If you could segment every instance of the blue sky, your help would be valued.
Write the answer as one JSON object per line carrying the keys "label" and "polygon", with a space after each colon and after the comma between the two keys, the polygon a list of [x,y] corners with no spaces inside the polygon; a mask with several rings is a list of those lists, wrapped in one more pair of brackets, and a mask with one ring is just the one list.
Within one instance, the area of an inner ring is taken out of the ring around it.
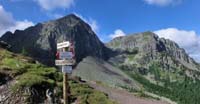
{"label": "blue sky", "polygon": [[71,13],[74,13],[90,24],[93,29],[97,34],[102,41],[107,42],[113,38],[119,36],[123,36],[128,34],[146,31],[152,31],[156,33],[161,37],[167,38],[172,40],[176,42],[190,54],[194,58],[200,62],[200,36],[197,34],[200,34],[200,1],[198,0],[0,0],[0,35],[9,30],[13,31],[16,29],[23,29],[29,26],[37,24],[37,23],[54,19],[64,16]]}

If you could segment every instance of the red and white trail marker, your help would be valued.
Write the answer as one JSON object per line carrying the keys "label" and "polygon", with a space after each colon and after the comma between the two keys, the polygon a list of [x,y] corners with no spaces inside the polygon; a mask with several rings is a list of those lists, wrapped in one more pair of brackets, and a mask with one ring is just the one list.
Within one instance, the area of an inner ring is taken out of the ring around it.
{"label": "red and white trail marker", "polygon": [[[65,41],[66,42],[58,43],[57,46],[57,50],[58,50],[56,54],[56,59],[58,60],[55,60],[55,65],[60,66],[62,66],[62,70],[68,70],[72,68],[72,67],[75,63],[74,56],[75,58],[74,50],[74,46],[73,42]],[[67,71],[62,71],[65,72],[69,72]],[[65,49],[68,48],[67,50]]]}

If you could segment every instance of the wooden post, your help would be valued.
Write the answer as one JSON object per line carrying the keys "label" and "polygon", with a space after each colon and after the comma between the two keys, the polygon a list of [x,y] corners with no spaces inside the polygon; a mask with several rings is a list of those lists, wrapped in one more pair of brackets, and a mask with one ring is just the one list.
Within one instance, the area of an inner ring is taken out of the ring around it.
{"label": "wooden post", "polygon": [[[68,77],[67,73],[63,73],[63,94],[64,104],[69,104],[69,98],[68,94],[69,96],[68,92],[69,88],[68,90],[69,87],[68,82]],[[67,49],[63,48],[63,52],[67,51],[65,50]],[[63,65],[62,67],[64,67]]]}
{"label": "wooden post", "polygon": [[68,86],[68,77],[67,73],[63,73],[63,94],[64,104],[69,104],[69,101],[68,96],[69,98],[68,90],[69,86],[68,88],[69,84]]}
{"label": "wooden post", "polygon": [[[60,53],[56,53],[57,60],[55,60],[55,64],[58,66],[62,66],[63,78],[63,103],[65,104],[69,104],[70,100],[69,95],[69,87],[68,78],[68,74],[71,74],[72,70],[72,65],[76,64],[75,63],[75,60],[73,58],[74,56],[70,50],[69,50],[71,46],[72,44],[73,46],[73,44],[67,41],[61,43],[57,43],[57,50],[60,50]],[[68,49],[66,49],[67,47]]]}

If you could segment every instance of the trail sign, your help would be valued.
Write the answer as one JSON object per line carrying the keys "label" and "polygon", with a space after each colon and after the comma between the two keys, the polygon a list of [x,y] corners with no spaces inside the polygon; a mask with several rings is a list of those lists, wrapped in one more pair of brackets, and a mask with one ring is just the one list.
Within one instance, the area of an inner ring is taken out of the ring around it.
{"label": "trail sign", "polygon": [[72,72],[72,66],[62,66],[62,72],[65,73],[71,74]]}
{"label": "trail sign", "polygon": [[72,72],[72,67],[75,63],[74,56],[75,55],[74,50],[73,41],[69,42],[70,41],[64,41],[66,42],[58,43],[57,44],[57,49],[56,58],[61,60],[55,60],[55,64],[58,66],[62,66],[63,78],[63,96],[64,102],[62,103],[66,104],[69,104],[69,96],[68,92],[69,88],[68,81],[68,75],[66,74],[71,74]]}
{"label": "trail sign", "polygon": [[59,52],[59,59],[72,59],[73,57],[73,56],[72,52]]}
{"label": "trail sign", "polygon": [[70,42],[68,41],[64,41],[66,42],[58,43],[57,44],[57,49],[65,48],[70,46]]}
{"label": "trail sign", "polygon": [[73,59],[69,59],[71,60],[56,60],[55,63],[57,66],[61,66],[70,65],[74,65],[75,64],[75,60]]}

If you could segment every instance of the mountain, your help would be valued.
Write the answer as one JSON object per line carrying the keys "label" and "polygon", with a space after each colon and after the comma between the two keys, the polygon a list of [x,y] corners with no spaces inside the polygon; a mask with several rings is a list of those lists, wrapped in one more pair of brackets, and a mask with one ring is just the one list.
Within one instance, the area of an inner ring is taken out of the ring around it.
{"label": "mountain", "polygon": [[200,69],[199,64],[194,61],[185,51],[185,50],[181,48],[174,42],[167,39],[161,38],[160,38],[155,34],[151,32],[142,32],[144,33],[140,33],[129,35],[125,37],[119,37],[114,39],[108,43],[107,42],[107,46],[115,51],[119,51],[119,55],[117,55],[111,58],[110,61],[119,65],[134,65],[134,67],[143,67],[144,69],[149,67],[149,66],[153,61],[158,63],[162,65],[162,69],[167,70],[174,70],[174,68],[184,68],[185,70],[189,69],[189,70],[197,72],[200,71]]}
{"label": "mountain", "polygon": [[37,24],[36,26],[30,27],[22,31],[16,30],[15,33],[8,32],[3,35],[0,39],[4,43],[3,47],[8,47],[10,51],[27,55],[40,62],[50,66],[54,66],[56,47],[56,43],[66,40],[73,40],[75,44],[75,51],[77,64],[73,71],[72,75],[80,77],[87,82],[93,81],[115,88],[121,88],[133,93],[138,93],[142,96],[153,98],[161,96],[168,98],[181,104],[198,104],[200,97],[198,93],[200,90],[200,65],[196,62],[181,48],[174,42],[166,39],[160,38],[155,34],[151,32],[146,32],[138,33],[116,38],[105,44],[100,41],[89,25],[76,16],[72,14],[59,19]]}
{"label": "mountain", "polygon": [[[54,66],[56,49],[56,43],[61,42],[65,40],[73,40],[75,46],[76,60],[78,64],[74,72],[76,76],[79,76],[88,80],[92,79],[93,80],[101,81],[113,86],[116,85],[126,85],[131,86],[135,85],[135,88],[139,88],[135,84],[134,80],[127,77],[127,75],[117,68],[113,67],[108,63],[104,60],[108,59],[110,54],[113,54],[113,52],[103,44],[92,30],[90,26],[83,21],[78,17],[72,14],[64,17],[56,20],[50,21],[44,23],[40,23],[35,26],[27,28],[23,31],[16,30],[14,34],[8,32],[1,37],[0,40],[5,42],[11,45],[11,48],[9,48],[12,52],[19,53],[25,53],[29,56],[37,60],[42,63],[50,66]],[[94,73],[88,76],[88,72],[92,72]],[[102,80],[102,74],[105,78]],[[87,62],[92,62],[88,65]],[[103,65],[104,62],[107,65]],[[84,69],[83,66],[87,66]],[[111,80],[113,79],[117,80],[115,81]],[[110,80],[106,79],[107,78],[111,79]]]}
{"label": "mountain", "polygon": [[55,54],[57,49],[56,48],[56,43],[69,40],[73,40],[75,47],[76,59],[79,63],[84,57],[89,56],[93,56],[105,59],[107,57],[105,53],[106,49],[107,50],[103,43],[99,40],[95,33],[92,30],[90,26],[83,21],[78,17],[73,14],[69,15],[59,19],[37,24],[38,25],[34,26],[28,28],[23,31],[17,30],[13,33],[9,32],[5,33],[0,39],[2,41],[6,42],[12,46],[10,50],[16,53],[22,53],[22,50],[25,50],[27,54],[35,59],[36,59],[45,64],[50,65],[54,65]]}
{"label": "mountain", "polygon": [[151,32],[144,32],[142,33],[138,33],[122,37],[119,37],[114,39],[105,45],[117,53],[108,60],[108,62],[119,68],[130,77],[138,82],[143,85],[144,89],[149,92],[170,98],[171,100],[175,101],[180,104],[197,104],[200,102],[198,93],[196,93],[200,91],[199,85],[200,87],[200,65],[196,62],[186,53],[184,49],[180,48],[176,43],[170,40],[166,39],[160,38],[155,34]]}

